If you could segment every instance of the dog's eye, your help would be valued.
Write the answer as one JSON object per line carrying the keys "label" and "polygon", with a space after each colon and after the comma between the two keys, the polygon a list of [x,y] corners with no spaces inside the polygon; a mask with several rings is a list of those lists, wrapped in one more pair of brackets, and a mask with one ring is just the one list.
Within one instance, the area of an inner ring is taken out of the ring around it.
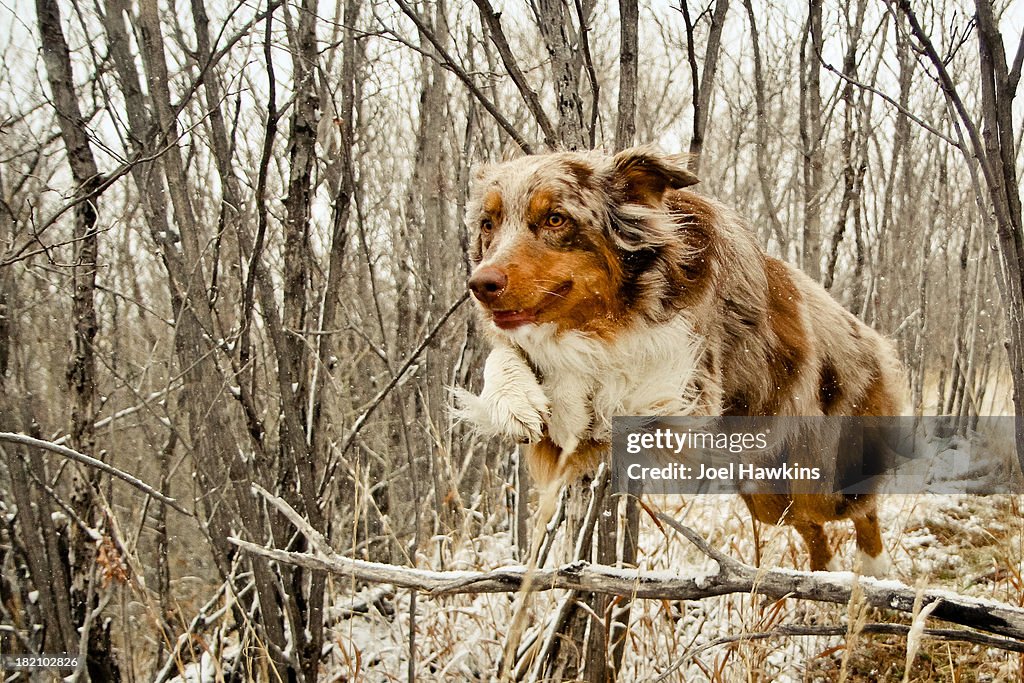
{"label": "dog's eye", "polygon": [[481,233],[488,234],[492,232],[494,227],[493,221],[489,219],[485,219],[481,221],[480,227]]}
{"label": "dog's eye", "polygon": [[557,229],[565,226],[567,222],[567,218],[563,215],[559,213],[552,213],[547,217],[546,226],[550,228]]}

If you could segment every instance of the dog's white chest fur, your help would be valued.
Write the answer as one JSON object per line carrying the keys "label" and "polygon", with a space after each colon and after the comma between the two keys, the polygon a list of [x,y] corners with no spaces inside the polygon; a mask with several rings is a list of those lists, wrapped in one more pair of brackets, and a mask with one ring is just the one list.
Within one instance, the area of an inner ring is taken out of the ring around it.
{"label": "dog's white chest fur", "polygon": [[[479,398],[465,392],[458,392],[462,416],[487,433],[505,435],[522,440],[538,438],[535,426],[540,422],[547,426],[547,436],[569,456],[584,439],[608,443],[611,438],[611,418],[618,415],[684,414],[691,412],[696,402],[693,386],[700,350],[695,332],[682,316],[665,323],[624,331],[612,343],[576,332],[558,334],[554,324],[522,326],[509,334],[511,345],[497,345],[486,363],[484,388]],[[538,369],[539,378],[529,366]]]}

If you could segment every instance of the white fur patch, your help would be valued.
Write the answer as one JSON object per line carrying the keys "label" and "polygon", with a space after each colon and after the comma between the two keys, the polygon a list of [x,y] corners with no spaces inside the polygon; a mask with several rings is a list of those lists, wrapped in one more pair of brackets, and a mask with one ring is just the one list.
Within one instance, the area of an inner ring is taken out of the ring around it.
{"label": "white fur patch", "polygon": [[[481,434],[511,438],[518,441],[538,441],[545,433],[561,450],[562,459],[571,455],[583,440],[610,443],[613,416],[620,415],[677,415],[694,413],[698,405],[694,384],[702,345],[685,316],[677,316],[668,322],[656,325],[641,324],[623,331],[611,342],[574,331],[559,333],[554,323],[524,325],[499,334],[510,343],[498,343],[485,362],[483,390],[478,397],[462,389],[454,389],[456,417],[472,424]],[[530,364],[540,373],[540,381]]]}
{"label": "white fur patch", "polygon": [[884,550],[876,557],[872,557],[858,547],[857,552],[858,561],[860,565],[860,571],[862,575],[881,578],[887,575],[890,568],[890,564],[887,556]]}

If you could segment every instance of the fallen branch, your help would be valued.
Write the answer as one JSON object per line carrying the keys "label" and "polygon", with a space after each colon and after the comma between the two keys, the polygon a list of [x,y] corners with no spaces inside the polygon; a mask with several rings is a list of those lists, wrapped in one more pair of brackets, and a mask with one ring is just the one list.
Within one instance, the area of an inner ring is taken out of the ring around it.
{"label": "fallen branch", "polygon": [[376,611],[382,615],[389,616],[393,614],[395,609],[392,603],[395,593],[392,586],[385,584],[368,591],[366,595],[357,598],[353,598],[345,604],[328,606],[327,611],[332,619],[327,623],[333,623],[359,615],[368,614],[372,611]]}
{"label": "fallen branch", "polygon": [[[580,561],[554,568],[537,569],[527,587],[531,592],[558,589],[594,592],[637,599],[694,600],[734,593],[758,594],[774,599],[791,598],[847,605],[854,584],[858,583],[867,604],[880,609],[913,614],[915,598],[920,591],[895,580],[881,580],[857,576],[850,572],[817,572],[755,568],[710,547],[699,534],[666,515],[659,514],[659,518],[681,533],[718,564],[718,571],[704,576],[682,576],[668,572],[619,569]],[[307,554],[268,548],[236,538],[228,540],[247,552],[280,562],[371,582],[382,583],[429,592],[434,597],[456,594],[518,592],[524,588],[525,566],[514,566],[485,571],[433,571],[358,560],[339,555],[328,548],[324,539],[316,533],[310,537],[312,552]],[[939,589],[928,589],[921,594],[921,607],[938,602],[932,614],[933,618],[1024,641],[1024,609],[1000,602],[965,596]],[[295,522],[302,518],[281,499],[259,489],[266,499]],[[300,531],[310,531],[308,524],[296,524]]]}

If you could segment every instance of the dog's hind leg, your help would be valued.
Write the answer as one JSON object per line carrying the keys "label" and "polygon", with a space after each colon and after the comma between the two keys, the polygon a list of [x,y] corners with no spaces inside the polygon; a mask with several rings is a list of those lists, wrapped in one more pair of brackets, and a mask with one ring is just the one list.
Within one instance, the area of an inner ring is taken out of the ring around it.
{"label": "dog's hind leg", "polygon": [[818,522],[801,521],[797,522],[793,521],[792,524],[803,538],[807,546],[810,557],[811,571],[834,571],[838,568],[834,564],[834,557],[829,545],[823,524]]}
{"label": "dog's hind leg", "polygon": [[871,510],[853,517],[856,534],[856,541],[860,563],[860,570],[862,574],[878,577],[888,574],[889,563],[884,549],[876,510],[872,504]]}

